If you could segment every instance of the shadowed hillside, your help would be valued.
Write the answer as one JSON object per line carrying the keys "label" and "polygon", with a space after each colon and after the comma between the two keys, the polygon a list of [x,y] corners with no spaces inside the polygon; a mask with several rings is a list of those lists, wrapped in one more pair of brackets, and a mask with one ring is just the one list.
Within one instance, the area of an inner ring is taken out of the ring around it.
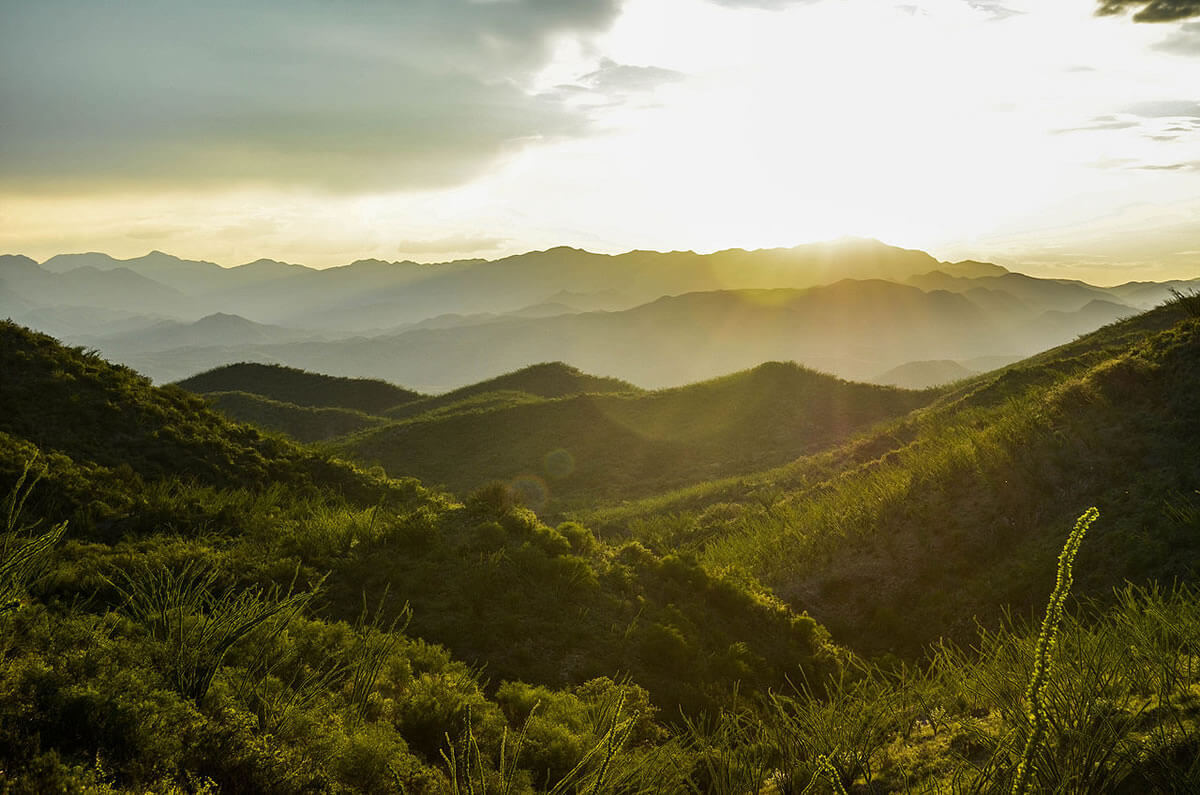
{"label": "shadowed hillside", "polygon": [[615,378],[590,375],[561,362],[553,362],[534,365],[436,396],[423,398],[395,407],[385,412],[387,416],[399,419],[410,417],[437,409],[444,409],[474,398],[472,406],[478,406],[480,397],[492,393],[511,396],[523,395],[547,398],[555,398],[587,393],[592,394],[642,391],[637,387]]}
{"label": "shadowed hillside", "polygon": [[[900,415],[933,399],[933,394],[851,383],[792,364],[768,363],[749,371],[685,387],[648,393],[586,394],[548,400],[516,400],[501,393],[484,393],[463,403],[357,434],[339,444],[339,449],[359,460],[381,464],[394,475],[409,474],[465,492],[493,479],[516,482],[532,503],[541,508],[548,499],[571,502],[602,497],[613,499],[648,493],[674,485],[760,469],[842,441],[876,422]],[[527,384],[530,371],[519,371],[487,384]],[[617,386],[608,378],[601,385]]]}
{"label": "shadowed hillside", "polygon": [[248,423],[267,430],[279,432],[301,442],[319,442],[387,423],[386,418],[351,409],[328,407],[300,406],[245,392],[208,392],[203,395],[220,413],[235,421]]}
{"label": "shadowed hillside", "polygon": [[180,381],[177,386],[196,393],[219,392],[245,392],[300,406],[340,408],[379,414],[392,407],[418,399],[421,394],[375,379],[336,377],[307,372],[291,367],[250,363],[240,363],[214,369]]}
{"label": "shadowed hillside", "polygon": [[1106,519],[1080,557],[1080,588],[1102,598],[1124,580],[1195,581],[1200,568],[1196,521],[1200,483],[1200,418],[1194,397],[1200,389],[1200,322],[1179,302],[1107,327],[1072,343],[967,382],[925,409],[880,429],[877,435],[753,478],[714,484],[593,515],[589,520],[657,546],[695,550],[714,571],[733,565],[764,579],[795,605],[802,605],[862,650],[913,652],[942,635],[966,638],[974,632],[973,616],[995,619],[1002,604],[1024,611],[1039,601],[1063,528],[1084,505],[1097,505]]}
{"label": "shadowed hillside", "polygon": [[[520,792],[579,770],[595,776],[600,762],[588,756],[617,725],[636,728],[638,739],[612,746],[641,758],[668,737],[666,726],[746,695],[838,670],[841,656],[814,621],[792,613],[753,585],[708,574],[690,559],[652,554],[637,544],[609,548],[578,523],[549,528],[498,490],[484,490],[460,505],[407,480],[389,480],[222,418],[200,399],[176,387],[155,388],[135,373],[6,322],[0,325],[0,478],[15,486],[0,558],[0,589],[20,596],[0,609],[6,652],[0,663],[0,732],[5,739],[5,772],[41,792],[109,775],[151,791],[200,776],[231,792],[374,791],[447,792],[452,773],[441,758],[465,731],[491,759],[507,738],[528,730],[528,746],[518,762]],[[68,524],[29,547],[9,544],[65,520]],[[38,567],[13,580],[12,549]],[[363,768],[363,754],[386,761]]]}

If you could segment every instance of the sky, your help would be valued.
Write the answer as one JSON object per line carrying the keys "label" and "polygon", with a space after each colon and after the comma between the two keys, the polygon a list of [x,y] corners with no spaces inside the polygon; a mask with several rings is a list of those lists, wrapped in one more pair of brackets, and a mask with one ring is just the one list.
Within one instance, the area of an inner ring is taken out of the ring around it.
{"label": "sky", "polygon": [[367,257],[440,261],[570,245],[603,252],[776,247],[854,235],[927,251],[942,259],[983,258],[1036,274],[1083,278],[1098,283],[1200,276],[1200,17],[1139,24],[1127,13],[1098,16],[1094,0],[97,0],[0,0],[0,251],[45,258],[62,252],[99,251],[130,258],[154,249],[230,265],[266,257],[324,268]]}

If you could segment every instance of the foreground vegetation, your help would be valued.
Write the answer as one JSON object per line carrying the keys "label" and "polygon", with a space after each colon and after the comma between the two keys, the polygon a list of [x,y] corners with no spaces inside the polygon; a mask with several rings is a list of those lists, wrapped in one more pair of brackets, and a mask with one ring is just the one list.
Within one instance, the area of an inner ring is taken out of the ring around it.
{"label": "foreground vegetation", "polygon": [[14,792],[894,792],[1191,792],[1200,787],[1200,600],[1193,586],[1200,533],[1196,411],[1200,323],[1183,300],[942,394],[934,403],[790,465],[546,524],[504,483],[480,488],[461,500],[225,419],[182,388],[155,388],[137,374],[8,323],[0,325],[0,475],[5,486],[0,539],[0,788]]}

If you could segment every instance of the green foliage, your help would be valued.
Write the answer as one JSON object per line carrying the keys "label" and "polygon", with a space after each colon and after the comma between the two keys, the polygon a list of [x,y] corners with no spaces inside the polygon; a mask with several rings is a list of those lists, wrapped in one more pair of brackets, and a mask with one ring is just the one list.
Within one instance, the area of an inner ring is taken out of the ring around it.
{"label": "green foliage", "polygon": [[244,392],[206,392],[205,396],[219,412],[233,420],[250,424],[266,430],[282,433],[301,442],[319,442],[380,425],[386,422],[383,418],[346,408],[300,406]]}
{"label": "green foliage", "polygon": [[179,387],[195,393],[247,393],[292,406],[341,409],[368,414],[380,414],[393,407],[420,399],[420,394],[377,379],[335,377],[280,365],[243,362],[219,367],[177,382]]}
{"label": "green foliage", "polygon": [[606,390],[546,399],[479,403],[414,402],[393,413],[399,421],[360,431],[334,443],[335,449],[356,460],[379,464],[394,475],[413,475],[466,494],[493,480],[525,492],[524,503],[543,513],[586,502],[623,499],[730,474],[756,471],[837,444],[881,421],[901,415],[932,401],[936,394],[852,383],[790,363],[768,363],[749,371],[680,388],[648,392]]}
{"label": "green foliage", "polygon": [[20,519],[26,502],[41,476],[39,472],[29,479],[32,462],[27,462],[9,495],[3,510],[5,523],[0,533],[0,614],[15,609],[29,584],[45,573],[48,566],[48,556],[51,550],[61,539],[66,529],[66,522],[61,522],[42,534],[30,537],[29,533],[35,528],[21,526]]}
{"label": "green foliage", "polygon": [[[1012,791],[1025,775],[1037,791],[1197,791],[1200,771],[1200,597],[1187,586],[1108,589],[1115,581],[1194,578],[1200,513],[1194,396],[1200,374],[1196,321],[1174,304],[1007,370],[962,384],[927,407],[790,465],[592,514],[603,526],[584,516],[551,527],[521,502],[530,495],[506,481],[478,490],[465,504],[229,422],[177,389],[155,389],[136,375],[13,326],[1,326],[0,470],[12,483],[1,564],[55,531],[11,579],[23,606],[0,613],[0,784],[6,791],[528,793]],[[1008,603],[1021,615],[1042,590],[1068,505],[1093,496],[1107,519],[1080,549],[1086,513],[1060,557],[1059,580],[1040,632],[996,607]],[[861,648],[911,650],[949,634],[922,654],[867,662],[833,645],[823,626],[787,605],[807,605]],[[713,429],[658,407],[656,432],[694,441]],[[817,376],[767,366],[751,378],[757,389],[809,379],[818,394],[831,386]],[[736,378],[705,393],[708,403],[739,392]],[[627,404],[626,428],[650,418]],[[1100,595],[1096,602],[1067,599],[1073,591]],[[760,414],[769,430],[788,418]]]}
{"label": "green foliage", "polygon": [[237,592],[213,589],[220,574],[190,563],[177,572],[164,566],[133,572],[119,571],[121,582],[112,584],[124,597],[123,609],[130,618],[145,628],[158,648],[160,663],[177,693],[198,703],[204,698],[215,675],[233,646],[264,625],[273,625],[265,639],[269,642],[272,635],[283,630],[289,620],[300,612],[312,598],[312,593],[280,595],[275,589],[264,593],[259,588]]}

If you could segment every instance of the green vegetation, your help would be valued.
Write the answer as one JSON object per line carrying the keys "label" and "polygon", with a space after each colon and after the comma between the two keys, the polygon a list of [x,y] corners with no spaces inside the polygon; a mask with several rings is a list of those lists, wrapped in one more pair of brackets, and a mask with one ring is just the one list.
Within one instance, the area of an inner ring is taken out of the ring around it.
{"label": "green vegetation", "polygon": [[234,420],[251,424],[263,429],[282,433],[301,442],[320,442],[386,423],[386,419],[363,412],[344,408],[302,406],[283,402],[245,392],[209,392],[204,395],[219,412]]}
{"label": "green vegetation", "polygon": [[740,570],[763,581],[789,603],[807,609],[841,641],[864,653],[914,655],[943,636],[966,642],[975,634],[974,617],[994,623],[1004,605],[1026,613],[1039,602],[1037,583],[1045,577],[1057,547],[1056,528],[1072,523],[1074,506],[1096,504],[1107,519],[1091,544],[1080,553],[1079,590],[1101,599],[1122,582],[1193,580],[1200,565],[1200,548],[1194,522],[1200,478],[1200,419],[1193,408],[1200,386],[1200,323],[1173,305],[1105,328],[1070,344],[964,383],[929,406],[842,447],[756,476],[712,483],[640,503],[578,515],[607,538],[634,537],[653,549],[692,552],[711,570]]}
{"label": "green vegetation", "polygon": [[362,462],[381,465],[392,475],[411,475],[464,494],[493,479],[513,482],[531,506],[553,512],[567,506],[639,496],[724,475],[756,471],[838,443],[884,419],[900,416],[934,399],[936,392],[917,392],[848,382],[790,363],[767,363],[751,370],[685,387],[641,393],[585,394],[542,400],[505,393],[477,393],[411,418],[359,432],[335,443],[335,449]]}
{"label": "green vegetation", "polygon": [[[848,383],[794,365],[772,364],[690,387],[645,393],[538,395],[514,384],[457,396],[404,420],[239,397],[297,424],[303,416],[387,422],[351,435],[341,450],[393,433],[393,449],[463,474],[461,499],[222,417],[206,400],[8,323],[0,324],[0,489],[4,490],[0,567],[0,783],[4,791],[554,793],[1194,792],[1200,785],[1200,497],[1199,320],[1185,295],[1163,307],[945,391],[920,393]],[[477,484],[528,455],[545,466],[553,433],[575,468],[549,484],[584,507],[550,525],[511,481]],[[603,505],[596,497],[642,493],[643,501]],[[690,482],[680,491],[652,494],[653,487]]]}
{"label": "green vegetation", "polygon": [[[840,668],[843,657],[813,620],[794,613],[747,581],[709,574],[688,558],[654,555],[635,543],[609,548],[578,523],[546,526],[502,489],[484,489],[463,505],[409,482],[387,479],[219,417],[204,401],[175,387],[155,388],[137,374],[8,323],[0,325],[5,386],[0,415],[0,470],[16,488],[8,515],[27,518],[3,545],[39,565],[5,581],[30,598],[4,614],[0,746],[24,750],[5,759],[4,771],[35,791],[86,781],[91,786],[204,788],[210,781],[224,791],[296,791],[301,789],[443,791],[449,786],[442,756],[449,738],[473,732],[477,766],[493,767],[508,734],[526,733],[521,759],[504,763],[517,792],[573,776],[596,777],[605,757],[659,740],[682,715],[716,710],[738,692],[764,693],[798,676],[818,677]],[[38,537],[32,527],[57,522],[55,535]],[[26,538],[37,538],[37,556],[24,554]],[[620,701],[619,721],[606,705]],[[407,631],[395,629],[412,611]]]}
{"label": "green vegetation", "polygon": [[239,363],[216,368],[179,381],[178,386],[195,393],[228,392],[243,392],[262,396],[280,402],[309,407],[339,408],[377,414],[395,406],[422,398],[420,394],[377,379],[334,377],[285,366],[251,363]]}
{"label": "green vegetation", "polygon": [[551,362],[532,365],[497,377],[456,389],[440,395],[423,398],[390,408],[385,414],[393,419],[402,419],[425,414],[476,398],[494,394],[512,394],[551,398],[583,394],[634,393],[643,391],[633,385],[615,378],[593,376],[560,362]]}

